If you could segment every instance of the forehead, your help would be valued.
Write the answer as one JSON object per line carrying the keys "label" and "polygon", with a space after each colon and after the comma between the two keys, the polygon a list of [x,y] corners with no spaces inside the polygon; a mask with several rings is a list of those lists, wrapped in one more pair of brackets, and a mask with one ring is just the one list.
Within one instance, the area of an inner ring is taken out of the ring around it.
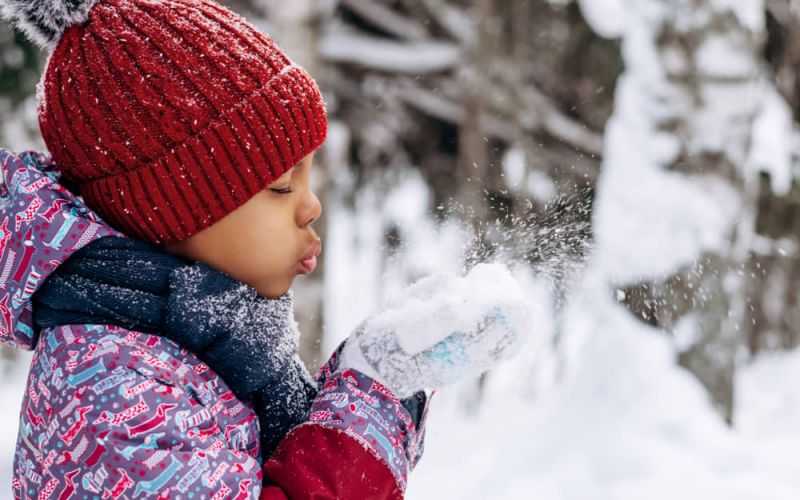
{"label": "forehead", "polygon": [[282,182],[287,182],[291,180],[294,171],[296,167],[293,167],[288,170],[282,175],[274,180],[273,182],[277,183]]}
{"label": "forehead", "polygon": [[274,180],[275,183],[282,182],[287,182],[291,180],[294,172],[300,170],[304,170],[312,164],[313,158],[313,153],[311,153],[298,163],[294,166],[288,170],[282,175]]}

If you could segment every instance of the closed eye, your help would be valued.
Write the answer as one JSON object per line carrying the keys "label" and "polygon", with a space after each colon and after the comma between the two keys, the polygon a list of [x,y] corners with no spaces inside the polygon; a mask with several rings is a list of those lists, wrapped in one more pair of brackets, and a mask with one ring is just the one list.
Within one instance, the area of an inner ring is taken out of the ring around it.
{"label": "closed eye", "polygon": [[270,190],[279,194],[288,194],[292,192],[292,191],[291,187],[288,187],[284,188],[271,188]]}

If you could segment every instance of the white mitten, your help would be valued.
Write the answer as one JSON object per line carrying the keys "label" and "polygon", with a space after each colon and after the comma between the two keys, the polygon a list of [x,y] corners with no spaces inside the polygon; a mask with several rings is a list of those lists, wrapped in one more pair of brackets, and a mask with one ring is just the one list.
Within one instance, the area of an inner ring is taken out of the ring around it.
{"label": "white mitten", "polygon": [[408,288],[406,299],[395,302],[391,308],[369,318],[359,326],[346,342],[340,357],[340,367],[353,368],[381,382],[399,398],[405,398],[422,389],[439,387],[469,377],[476,376],[514,354],[525,337],[532,329],[532,306],[506,267],[499,264],[480,264],[463,277],[440,275],[422,279]]}

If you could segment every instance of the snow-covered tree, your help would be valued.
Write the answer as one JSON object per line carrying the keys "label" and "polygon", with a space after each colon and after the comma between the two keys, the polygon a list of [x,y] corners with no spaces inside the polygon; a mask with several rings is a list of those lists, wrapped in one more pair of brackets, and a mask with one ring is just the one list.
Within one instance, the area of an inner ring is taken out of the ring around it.
{"label": "snow-covered tree", "polygon": [[733,417],[733,383],[737,357],[745,341],[743,323],[749,310],[747,260],[755,238],[759,169],[789,170],[791,152],[788,141],[780,139],[791,136],[791,121],[784,119],[788,107],[770,83],[762,56],[766,33],[763,1],[757,0],[582,0],[579,5],[595,30],[604,36],[621,38],[625,70],[618,84],[614,113],[606,129],[604,156],[594,215],[598,265],[616,296],[644,321],[674,333],[679,361],[703,381],[720,413],[730,422]]}

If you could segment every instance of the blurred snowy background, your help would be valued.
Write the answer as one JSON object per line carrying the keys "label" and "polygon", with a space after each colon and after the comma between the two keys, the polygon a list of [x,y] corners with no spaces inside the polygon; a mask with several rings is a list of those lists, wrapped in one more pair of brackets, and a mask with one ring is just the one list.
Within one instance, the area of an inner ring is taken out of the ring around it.
{"label": "blurred snowy background", "polygon": [[[484,259],[507,262],[537,305],[537,332],[518,358],[483,377],[437,393],[430,413],[426,456],[410,480],[408,499],[523,499],[552,500],[693,499],[790,500],[800,496],[800,286],[800,0],[237,0],[226,3],[270,35],[320,81],[331,117],[330,138],[319,154],[314,181],[326,212],[317,226],[324,239],[324,261],[315,274],[295,286],[305,361],[314,369],[352,328],[394,291],[436,269],[460,271]],[[34,91],[45,56],[2,23],[0,37],[0,144],[14,149],[43,148],[36,121]],[[23,384],[29,359],[3,350],[0,423],[0,491],[7,492]]]}

